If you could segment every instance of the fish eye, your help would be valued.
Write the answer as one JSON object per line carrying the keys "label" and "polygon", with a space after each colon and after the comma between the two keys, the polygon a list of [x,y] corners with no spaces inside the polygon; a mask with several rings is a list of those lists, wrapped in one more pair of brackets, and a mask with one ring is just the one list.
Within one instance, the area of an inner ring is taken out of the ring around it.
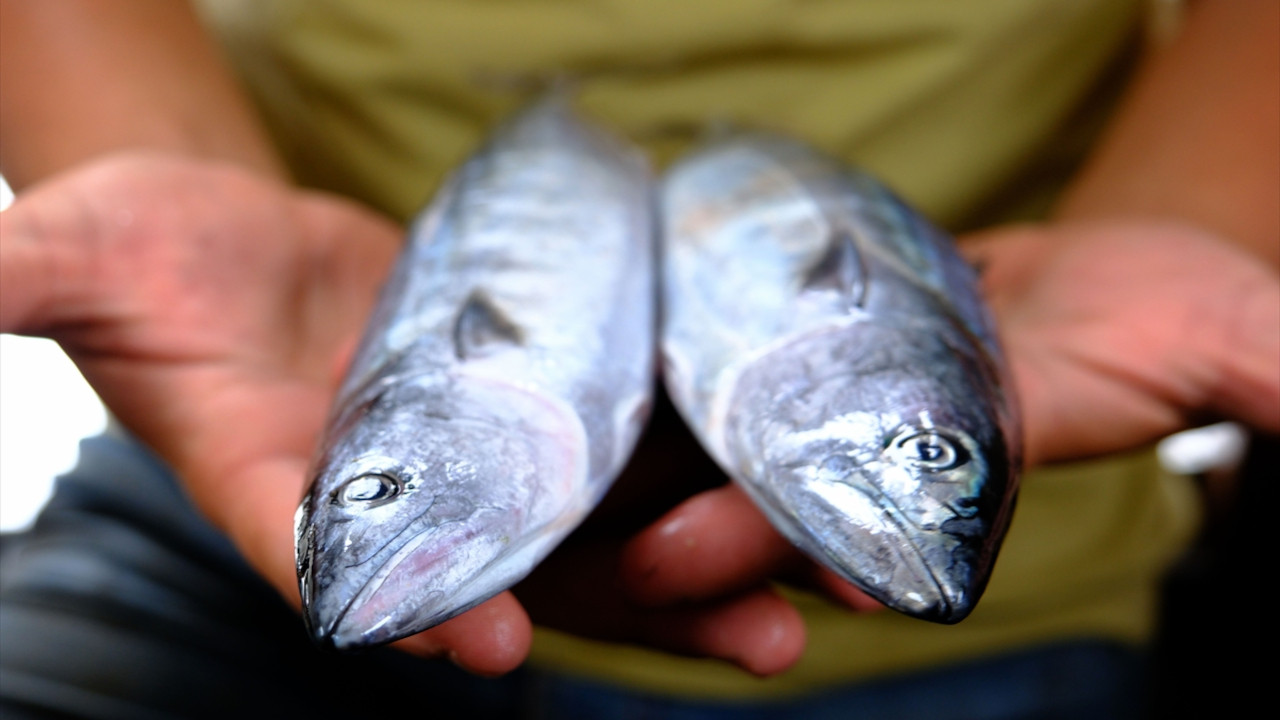
{"label": "fish eye", "polygon": [[403,486],[397,479],[382,473],[367,473],[348,480],[333,493],[335,502],[342,505],[359,505],[374,506],[382,504],[392,499],[401,493]]}
{"label": "fish eye", "polygon": [[931,472],[939,472],[949,470],[969,462],[969,453],[958,439],[936,430],[929,430],[909,434],[896,440],[892,446],[896,454],[908,462]]}

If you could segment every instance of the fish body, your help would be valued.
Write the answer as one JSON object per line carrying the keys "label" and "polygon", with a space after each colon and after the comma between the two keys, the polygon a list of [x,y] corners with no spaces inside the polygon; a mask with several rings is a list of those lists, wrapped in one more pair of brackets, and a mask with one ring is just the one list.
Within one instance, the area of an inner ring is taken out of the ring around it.
{"label": "fish body", "polygon": [[709,145],[674,166],[662,185],[664,375],[672,399],[707,450],[751,497],[780,533],[815,559],[889,606],[910,615],[950,624],[968,615],[983,590],[1012,512],[1020,468],[1020,432],[994,327],[978,293],[974,271],[956,254],[953,243],[874,179],[793,140],[767,134],[740,134]]}
{"label": "fish body", "polygon": [[651,183],[647,166],[635,151],[574,115],[563,97],[550,97],[512,118],[458,170],[414,224],[335,401],[313,473],[313,482],[296,515],[298,571],[306,621],[317,642],[345,649],[388,642],[438,624],[484,601],[520,580],[576,526],[602,497],[634,447],[651,402],[655,338]]}

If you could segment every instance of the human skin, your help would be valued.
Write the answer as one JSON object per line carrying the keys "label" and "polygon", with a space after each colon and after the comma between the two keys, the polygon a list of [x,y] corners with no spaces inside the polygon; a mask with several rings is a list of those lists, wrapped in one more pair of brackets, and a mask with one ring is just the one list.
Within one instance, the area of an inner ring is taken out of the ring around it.
{"label": "human skin", "polygon": [[[217,53],[185,6],[161,0],[106,4],[80,0],[32,3],[0,1],[0,167],[20,191],[16,204],[0,216],[0,330],[50,336],[61,343],[120,420],[171,463],[201,510],[232,538],[262,575],[296,604],[291,521],[325,409],[401,233],[393,224],[340,197],[295,189]],[[984,265],[984,289],[997,316],[1023,405],[1029,466],[1132,448],[1210,418],[1235,418],[1268,432],[1280,432],[1280,210],[1277,90],[1266,69],[1279,65],[1277,3],[1261,0],[1195,5],[1181,39],[1153,56],[1109,135],[1048,224],[989,230],[962,243]],[[675,496],[627,535],[588,532],[566,544],[528,582],[457,618],[401,643],[411,653],[448,656],[467,670],[489,675],[512,669],[528,654],[532,617],[572,632],[727,660],[759,675],[783,671],[803,652],[804,628],[799,614],[767,584],[776,577],[815,587],[857,610],[875,604],[801,558],[736,489],[704,474],[693,481],[714,486],[687,499]],[[637,466],[629,474],[682,482],[679,469]],[[667,435],[651,442],[686,442]]]}

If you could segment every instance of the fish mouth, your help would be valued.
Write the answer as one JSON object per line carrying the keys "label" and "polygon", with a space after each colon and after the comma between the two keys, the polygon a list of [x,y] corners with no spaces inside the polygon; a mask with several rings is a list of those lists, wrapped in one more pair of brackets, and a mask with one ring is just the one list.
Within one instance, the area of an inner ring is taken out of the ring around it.
{"label": "fish mouth", "polygon": [[[378,565],[378,569],[343,603],[325,602],[323,598],[315,599],[307,608],[308,625],[317,644],[328,649],[345,650],[381,644],[414,633],[414,625],[431,623],[430,618],[420,621],[417,612],[409,613],[399,610],[379,612],[380,608],[392,606],[404,607],[406,603],[393,600],[407,600],[407,597],[393,598],[390,590],[398,584],[391,580],[407,559],[426,542],[429,533],[425,532],[415,537]],[[430,596],[419,601],[422,607],[436,604]],[[393,582],[386,593],[379,592],[388,586],[388,580]]]}
{"label": "fish mouth", "polygon": [[[967,538],[954,535],[941,528],[928,530],[912,522],[893,499],[870,483],[783,483],[780,496],[757,503],[781,531],[806,553],[883,604],[910,616],[944,624],[955,624],[971,614],[978,594],[973,584],[980,574],[963,559]],[[758,497],[759,491],[748,486],[749,493]]]}
{"label": "fish mouth", "polygon": [[887,589],[877,588],[873,596],[888,606],[914,617],[944,624],[955,624],[970,614],[975,604],[971,585],[972,569],[965,564],[956,562],[953,549],[939,551],[926,545],[930,541],[946,540],[955,537],[941,529],[931,530],[923,528],[909,519],[898,504],[886,493],[873,486],[863,486],[856,489],[882,509],[884,518],[897,530],[897,534],[886,534],[890,538],[896,538],[900,544],[900,559],[913,570],[912,576],[917,580],[907,589],[895,588],[890,598]]}
{"label": "fish mouth", "polygon": [[336,573],[322,573],[322,569],[310,564],[304,586],[311,595],[305,609],[306,623],[314,642],[324,648],[349,650],[387,643],[416,633],[443,622],[489,599],[511,582],[505,575],[494,573],[511,547],[488,535],[473,523],[452,523],[427,529],[408,527],[375,556],[359,564],[375,568],[358,587],[346,592],[338,581],[323,585],[317,581],[322,574],[350,577],[351,567],[338,568]]}
{"label": "fish mouth", "polygon": [[[496,381],[470,378],[454,387],[459,399],[450,401],[448,417],[417,413],[413,449],[396,448],[390,456],[411,458],[421,466],[407,474],[420,483],[387,502],[354,511],[334,503],[332,492],[351,476],[406,464],[404,459],[360,465],[363,455],[338,447],[327,474],[316,480],[296,519],[299,574],[306,626],[316,644],[344,651],[385,643],[420,632],[475,607],[519,581],[585,515],[587,472],[586,434],[575,411],[567,404]],[[487,422],[491,417],[451,411],[454,404],[474,408],[501,408],[502,422]],[[418,397],[391,398],[400,405],[410,406]],[[456,478],[449,464],[459,457]]]}
{"label": "fish mouth", "polygon": [[[329,568],[327,574],[308,562],[304,591],[304,620],[314,642],[321,647],[343,651],[382,645],[421,632],[462,614],[516,584],[576,525],[572,517],[555,519],[540,532],[527,534],[521,539],[495,529],[510,524],[508,515],[497,507],[480,510],[491,517],[488,522],[454,522],[423,529],[411,525],[373,557],[359,564],[375,568],[357,588],[345,592],[342,585],[333,581],[325,587],[317,583],[318,576],[349,577],[350,567]],[[396,540],[411,534],[403,543]]]}

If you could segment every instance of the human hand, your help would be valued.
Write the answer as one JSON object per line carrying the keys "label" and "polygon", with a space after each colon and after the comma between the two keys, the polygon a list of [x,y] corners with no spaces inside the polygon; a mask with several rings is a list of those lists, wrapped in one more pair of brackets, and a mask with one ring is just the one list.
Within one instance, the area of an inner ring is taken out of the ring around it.
{"label": "human hand", "polygon": [[[1180,226],[1136,223],[1038,225],[999,229],[965,240],[965,253],[981,267],[985,294],[998,322],[1022,407],[1028,465],[1079,458],[1135,448],[1200,422],[1224,417],[1239,420],[1267,432],[1280,432],[1280,278],[1259,259],[1202,232]],[[871,600],[799,556],[735,486],[724,486],[698,493],[640,532],[621,549],[620,580],[631,599],[655,611],[758,595],[767,579],[803,576],[805,583],[854,608],[867,609]],[[798,618],[788,619],[780,606],[761,606],[755,618],[774,627],[775,635],[751,651],[753,666],[764,673],[782,670],[803,651],[803,627]]]}
{"label": "human hand", "polygon": [[1234,419],[1268,433],[1280,432],[1280,277],[1263,260],[1208,233],[1178,224],[1120,221],[1013,227],[971,237],[966,253],[983,271],[984,292],[998,320],[1024,407],[1027,465],[1082,458],[1136,448],[1172,433],[1218,419]]}
{"label": "human hand", "polygon": [[[115,415],[171,464],[200,510],[232,538],[248,561],[295,606],[298,595],[293,556],[292,516],[303,491],[308,463],[340,373],[402,236],[400,228],[351,203],[319,193],[301,192],[231,166],[156,156],[119,156],[58,176],[21,194],[11,208],[0,215],[0,330],[49,336],[60,342]],[[528,617],[508,593],[464,615],[405,642],[419,654],[452,654],[460,665],[480,673],[504,672],[524,659],[531,636]]]}

